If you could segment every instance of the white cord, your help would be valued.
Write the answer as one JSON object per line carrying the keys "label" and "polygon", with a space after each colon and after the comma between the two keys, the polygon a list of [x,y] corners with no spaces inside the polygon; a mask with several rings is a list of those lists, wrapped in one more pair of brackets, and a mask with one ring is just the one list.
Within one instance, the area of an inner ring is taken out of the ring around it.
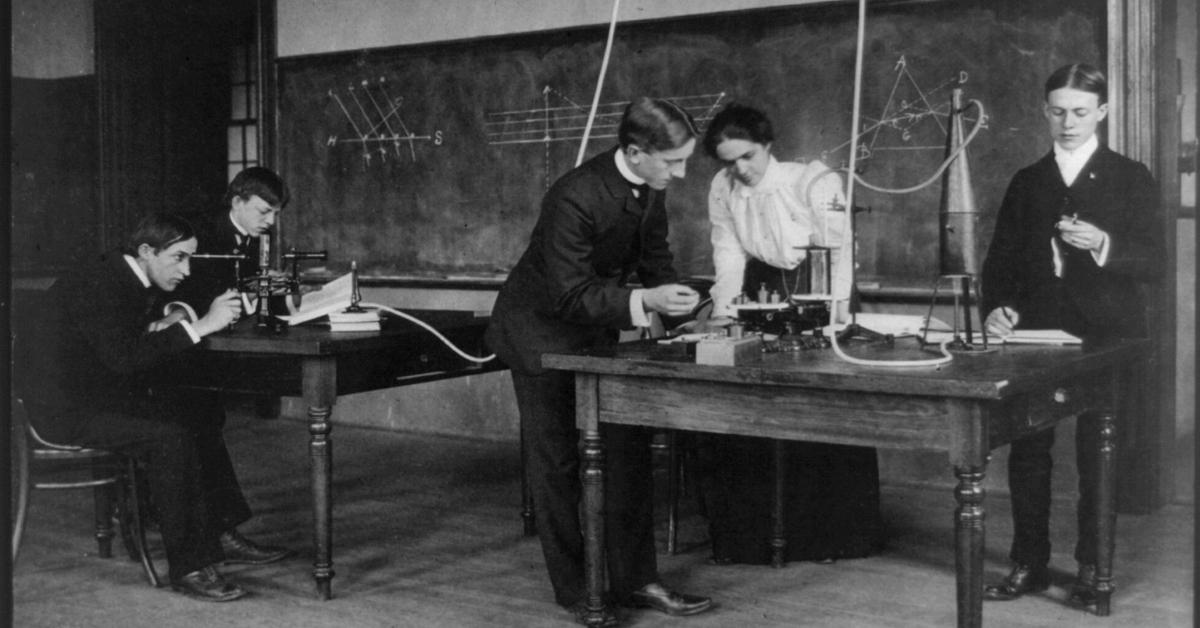
{"label": "white cord", "polygon": [[954,340],[952,339],[945,340],[938,345],[938,349],[942,353],[942,357],[919,360],[873,360],[853,357],[845,354],[838,343],[837,332],[831,329],[831,346],[838,357],[849,363],[868,366],[907,367],[923,367],[938,366],[948,363],[953,360],[953,356],[946,347]]}
{"label": "white cord", "polygon": [[583,161],[586,148],[597,109],[612,48],[615,31],[620,0],[614,0],[605,50],[589,116],[586,123],[575,165],[577,168]]}
{"label": "white cord", "polygon": [[[847,205],[845,220],[849,254],[842,256],[843,263],[850,263],[851,279],[851,295],[854,287],[855,238],[853,209],[855,180],[859,179],[855,174],[858,141],[859,135],[857,131],[860,114],[863,56],[865,37],[866,0],[859,0],[859,16],[857,36],[853,112],[848,173],[845,196]],[[897,361],[869,360],[851,357],[844,353],[839,344],[837,333],[831,329],[830,338],[832,348],[838,357],[848,362],[861,365],[899,367],[936,366],[947,363],[954,358],[946,348],[948,341],[939,345],[944,357],[927,360],[901,360]],[[831,320],[836,318],[838,301],[831,302]],[[847,309],[851,322],[855,321],[851,308],[850,298],[846,298]]]}
{"label": "white cord", "polygon": [[[971,131],[957,148],[948,156],[944,160],[933,174],[926,180],[916,185],[904,188],[888,188],[871,184],[855,172],[853,175],[854,180],[865,187],[874,191],[887,194],[906,194],[918,191],[934,183],[975,138],[986,122],[987,116],[982,103],[978,100],[972,99],[967,106],[974,105],[979,109],[979,116]],[[808,185],[805,194],[811,196],[812,190],[816,183],[826,176],[843,170],[827,169],[814,178]]]}
{"label": "white cord", "polygon": [[437,330],[428,324],[410,315],[390,307],[373,303],[363,302],[358,305],[364,308],[375,308],[401,318],[403,318],[422,327],[431,333],[462,358],[475,363],[484,363],[496,358],[494,354],[482,358],[470,355],[464,352]]}

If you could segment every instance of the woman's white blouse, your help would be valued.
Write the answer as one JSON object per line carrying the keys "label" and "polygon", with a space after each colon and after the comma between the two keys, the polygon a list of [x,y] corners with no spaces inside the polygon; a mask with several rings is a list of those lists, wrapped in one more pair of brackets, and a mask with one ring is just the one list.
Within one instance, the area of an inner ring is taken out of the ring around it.
{"label": "woman's white blouse", "polygon": [[709,212],[716,278],[711,293],[714,304],[713,316],[732,316],[736,314],[731,302],[741,291],[746,259],[751,256],[777,268],[794,269],[805,257],[804,247],[815,245],[833,248],[834,298],[845,298],[849,295],[850,269],[841,267],[843,236],[845,229],[845,212],[832,209],[845,206],[841,177],[818,160],[809,163],[779,162],[772,155],[763,178],[753,187],[744,185],[726,168],[718,172],[711,183],[709,198]]}

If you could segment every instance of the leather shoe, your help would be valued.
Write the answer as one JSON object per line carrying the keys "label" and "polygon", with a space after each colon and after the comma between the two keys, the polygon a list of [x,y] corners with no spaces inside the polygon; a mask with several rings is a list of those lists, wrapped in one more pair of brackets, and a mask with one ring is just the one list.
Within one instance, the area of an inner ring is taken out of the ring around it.
{"label": "leather shoe", "polygon": [[985,587],[983,599],[991,601],[1009,601],[1014,600],[1028,593],[1044,591],[1049,587],[1050,581],[1048,569],[1044,566],[1036,567],[1028,565],[1016,564],[1009,575],[999,582]]}
{"label": "leather shoe", "polygon": [[712,606],[711,598],[691,595],[670,591],[658,583],[651,583],[630,594],[630,605],[639,608],[650,608],[674,616],[694,615],[709,610]]}
{"label": "leather shoe", "polygon": [[230,530],[220,535],[220,543],[225,556],[223,564],[240,564],[261,565],[275,562],[291,556],[292,552],[286,548],[260,545],[248,539],[235,530]]}
{"label": "leather shoe", "polygon": [[[589,626],[587,605],[585,601],[581,601],[569,606],[568,609],[573,615],[577,623],[585,626]],[[618,619],[613,613],[610,607],[606,606],[602,609],[599,623],[590,624],[590,626],[597,626],[601,628],[615,628],[619,623]]]}
{"label": "leather shoe", "polygon": [[238,599],[247,595],[247,591],[239,586],[229,582],[211,565],[202,569],[190,573],[178,579],[172,579],[171,585],[174,590],[194,598],[206,601],[219,602],[226,602]]}
{"label": "leather shoe", "polygon": [[1076,579],[1072,586],[1068,600],[1071,605],[1082,607],[1093,606],[1097,604],[1097,592],[1096,567],[1092,564],[1080,564]]}

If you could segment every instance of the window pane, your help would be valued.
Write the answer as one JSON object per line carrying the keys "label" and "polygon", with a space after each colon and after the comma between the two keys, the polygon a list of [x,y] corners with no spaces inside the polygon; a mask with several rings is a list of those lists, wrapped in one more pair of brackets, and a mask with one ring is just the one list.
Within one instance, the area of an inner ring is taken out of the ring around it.
{"label": "window pane", "polygon": [[228,174],[227,183],[232,181],[237,174],[243,169],[242,165],[239,163],[231,163],[228,167]]}
{"label": "window pane", "polygon": [[252,120],[257,119],[258,109],[258,94],[254,84],[252,82],[247,88],[249,95],[249,108],[245,119]]}
{"label": "window pane", "polygon": [[232,50],[232,65],[231,70],[233,83],[242,83],[247,82],[247,69],[246,62],[247,46],[234,46]]}
{"label": "window pane", "polygon": [[244,161],[244,143],[242,137],[242,128],[239,126],[230,126],[227,133],[228,141],[229,156],[228,160],[232,162],[240,162]]}
{"label": "window pane", "polygon": [[243,85],[234,85],[232,89],[232,94],[231,107],[233,120],[243,120],[249,117],[247,105],[247,86]]}
{"label": "window pane", "polygon": [[248,125],[243,127],[245,131],[245,143],[246,149],[244,155],[244,160],[255,160],[258,158],[257,131],[256,125]]}

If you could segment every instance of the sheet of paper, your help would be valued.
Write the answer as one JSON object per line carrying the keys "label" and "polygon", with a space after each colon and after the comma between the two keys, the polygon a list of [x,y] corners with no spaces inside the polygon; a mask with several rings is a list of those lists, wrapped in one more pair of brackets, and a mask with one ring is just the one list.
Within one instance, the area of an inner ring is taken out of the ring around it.
{"label": "sheet of paper", "polygon": [[295,314],[278,316],[283,320],[294,326],[349,307],[352,301],[352,275],[348,273],[327,283],[318,290],[302,295],[300,308]]}
{"label": "sheet of paper", "polygon": [[1082,343],[1082,339],[1059,329],[1017,329],[1011,334],[1000,339],[1001,342],[1015,344],[1077,345]]}

